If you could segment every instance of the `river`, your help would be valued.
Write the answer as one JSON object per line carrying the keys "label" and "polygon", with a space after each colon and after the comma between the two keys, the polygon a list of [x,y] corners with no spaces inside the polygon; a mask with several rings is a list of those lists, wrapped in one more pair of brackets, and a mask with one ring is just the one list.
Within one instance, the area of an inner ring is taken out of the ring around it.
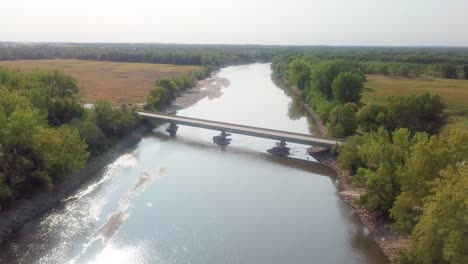
{"label": "river", "polygon": [[[265,151],[276,143],[270,140],[234,135],[231,146],[223,148],[212,143],[211,138],[218,133],[209,130],[180,126],[175,138],[168,137],[161,126],[148,134],[132,149],[107,166],[96,178],[64,201],[63,205],[23,227],[0,254],[9,263],[198,263],[202,264],[241,263],[386,263],[385,258],[351,209],[336,195],[339,190],[333,172],[310,159],[305,153],[306,146],[291,144],[292,158],[276,158]],[[222,121],[302,133],[314,133],[313,127],[304,115],[300,102],[292,100],[286,91],[272,81],[269,65],[264,63],[223,68],[215,76],[226,83],[219,96],[203,99],[193,106],[178,111],[178,115]]]}

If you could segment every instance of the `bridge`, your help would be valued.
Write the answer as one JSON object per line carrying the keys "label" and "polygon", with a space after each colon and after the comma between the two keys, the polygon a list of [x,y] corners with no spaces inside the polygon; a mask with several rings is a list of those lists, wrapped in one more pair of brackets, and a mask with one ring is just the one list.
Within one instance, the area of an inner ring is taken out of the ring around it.
{"label": "bridge", "polygon": [[177,124],[219,131],[221,131],[221,135],[213,137],[214,142],[221,145],[228,145],[230,140],[227,136],[231,133],[276,140],[281,142],[276,148],[283,150],[288,149],[285,142],[295,143],[313,146],[327,147],[328,148],[335,145],[340,145],[345,142],[337,139],[316,136],[305,134],[263,128],[215,121],[166,114],[153,112],[141,111],[136,113],[145,119],[171,123],[166,131],[175,136],[177,129]]}

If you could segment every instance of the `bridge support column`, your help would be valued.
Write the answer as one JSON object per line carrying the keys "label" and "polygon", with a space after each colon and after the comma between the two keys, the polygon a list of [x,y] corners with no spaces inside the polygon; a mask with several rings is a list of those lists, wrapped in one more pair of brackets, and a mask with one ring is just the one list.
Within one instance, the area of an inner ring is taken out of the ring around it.
{"label": "bridge support column", "polygon": [[274,155],[281,156],[287,156],[291,153],[289,151],[290,149],[284,140],[279,141],[281,142],[277,142],[273,148],[267,150],[267,152],[268,152]]}
{"label": "bridge support column", "polygon": [[213,142],[219,145],[224,146],[228,145],[230,144],[232,139],[228,138],[231,134],[224,132],[226,131],[221,131],[220,135],[215,136],[212,138]]}
{"label": "bridge support column", "polygon": [[176,133],[178,129],[178,127],[176,123],[171,122],[168,127],[167,126],[166,132],[170,134],[170,136],[175,137],[176,135]]}

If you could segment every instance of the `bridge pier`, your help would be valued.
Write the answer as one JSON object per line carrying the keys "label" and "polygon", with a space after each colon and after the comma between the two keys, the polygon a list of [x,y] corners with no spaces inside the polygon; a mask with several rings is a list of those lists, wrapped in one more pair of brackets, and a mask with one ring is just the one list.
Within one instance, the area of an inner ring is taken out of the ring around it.
{"label": "bridge pier", "polygon": [[231,134],[224,132],[226,131],[221,131],[220,135],[215,136],[212,138],[213,142],[219,145],[224,146],[228,145],[230,144],[232,139],[226,137],[231,136]]}
{"label": "bridge pier", "polygon": [[268,152],[274,155],[281,156],[287,156],[291,153],[289,151],[290,149],[287,145],[284,139],[279,142],[277,142],[273,148],[267,150],[267,152]]}
{"label": "bridge pier", "polygon": [[170,134],[170,136],[175,137],[176,135],[176,133],[178,129],[178,125],[176,123],[172,122],[171,122],[169,126],[167,127],[166,132]]}

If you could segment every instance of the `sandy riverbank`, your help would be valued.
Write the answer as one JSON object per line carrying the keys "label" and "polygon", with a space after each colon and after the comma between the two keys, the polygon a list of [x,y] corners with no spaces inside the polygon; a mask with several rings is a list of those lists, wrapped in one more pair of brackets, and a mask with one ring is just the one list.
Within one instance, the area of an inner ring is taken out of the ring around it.
{"label": "sandy riverbank", "polygon": [[226,87],[230,86],[230,82],[228,79],[215,76],[212,77],[198,81],[197,86],[191,89],[181,92],[176,99],[166,111],[167,112],[173,112],[182,109],[187,108],[194,105],[206,97],[210,100],[218,98],[223,94],[221,90]]}

